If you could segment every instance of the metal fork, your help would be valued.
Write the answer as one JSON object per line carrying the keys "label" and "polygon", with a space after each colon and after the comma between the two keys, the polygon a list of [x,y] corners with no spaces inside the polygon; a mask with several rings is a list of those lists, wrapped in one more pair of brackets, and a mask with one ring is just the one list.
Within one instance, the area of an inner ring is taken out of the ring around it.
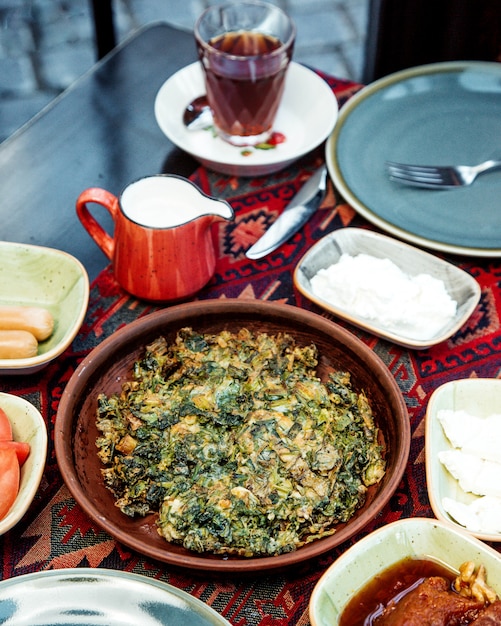
{"label": "metal fork", "polygon": [[471,185],[478,175],[492,170],[501,168],[501,161],[492,159],[474,166],[459,165],[457,166],[431,166],[399,163],[395,162],[387,161],[386,166],[391,180],[407,185],[435,189],[448,189],[463,186]]}

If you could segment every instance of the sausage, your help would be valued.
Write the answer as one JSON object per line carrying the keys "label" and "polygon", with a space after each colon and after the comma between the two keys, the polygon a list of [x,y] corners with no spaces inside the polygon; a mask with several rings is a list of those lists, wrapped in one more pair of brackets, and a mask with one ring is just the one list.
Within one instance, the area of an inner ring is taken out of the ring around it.
{"label": "sausage", "polygon": [[20,359],[33,357],[37,355],[38,347],[38,343],[36,337],[31,333],[25,330],[0,330],[0,359]]}
{"label": "sausage", "polygon": [[50,312],[46,308],[31,306],[12,306],[4,305],[0,307],[0,330],[24,330],[30,332],[38,341],[42,341],[46,339],[52,334],[54,327],[54,320]]}

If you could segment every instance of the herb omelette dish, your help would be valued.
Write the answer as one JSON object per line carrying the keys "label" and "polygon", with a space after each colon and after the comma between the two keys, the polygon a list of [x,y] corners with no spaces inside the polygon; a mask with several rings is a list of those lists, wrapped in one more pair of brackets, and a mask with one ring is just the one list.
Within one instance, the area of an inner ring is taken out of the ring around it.
{"label": "herb omelette dish", "polygon": [[352,391],[348,372],[334,372],[325,383],[316,376],[317,352],[315,345],[298,346],[290,335],[258,333],[243,329],[235,333],[199,334],[187,328],[180,330],[171,345],[162,336],[146,347],[144,357],[135,363],[130,381],[124,382],[120,395],[99,395],[97,412],[98,454],[105,467],[101,470],[107,487],[113,492],[119,510],[130,516],[158,513],[158,532],[167,540],[194,551],[247,557],[277,555],[295,550],[307,543],[334,533],[336,524],[348,521],[364,502],[368,486],[379,482],[385,473],[384,454],[366,395]]}

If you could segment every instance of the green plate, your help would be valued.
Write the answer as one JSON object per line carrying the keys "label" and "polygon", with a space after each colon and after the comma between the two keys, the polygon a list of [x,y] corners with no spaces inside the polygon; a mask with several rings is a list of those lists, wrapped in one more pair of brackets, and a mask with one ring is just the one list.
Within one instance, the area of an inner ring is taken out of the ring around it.
{"label": "green plate", "polygon": [[0,305],[44,307],[50,311],[54,319],[54,331],[48,339],[39,343],[37,355],[31,358],[15,359],[0,359],[0,375],[11,374],[26,374],[38,371],[60,355],[72,342],[79,330],[87,310],[89,295],[89,278],[83,266],[76,258],[64,252],[50,248],[19,243],[0,242]]}

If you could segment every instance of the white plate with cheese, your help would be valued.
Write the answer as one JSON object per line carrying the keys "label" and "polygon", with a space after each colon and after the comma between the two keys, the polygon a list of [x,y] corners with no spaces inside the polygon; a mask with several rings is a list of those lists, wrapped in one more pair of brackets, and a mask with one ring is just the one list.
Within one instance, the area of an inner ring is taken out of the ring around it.
{"label": "white plate with cheese", "polygon": [[[489,467],[495,471],[501,471],[501,465],[491,457],[496,446],[489,445],[494,441],[499,442],[498,430],[501,417],[501,379],[461,379],[446,383],[435,390],[430,399],[427,407],[425,436],[426,446],[426,472],[428,492],[431,506],[437,518],[458,528],[465,530],[474,536],[485,541],[501,542],[501,518],[498,514],[501,506],[501,499],[495,493],[501,486],[493,475],[476,473],[480,457],[488,457],[482,461],[484,468]],[[464,454],[455,477],[445,463],[450,454]],[[499,530],[493,530],[489,526],[492,519],[499,520]],[[484,433],[490,421],[494,430],[490,436]],[[491,495],[479,495],[484,491]]]}

